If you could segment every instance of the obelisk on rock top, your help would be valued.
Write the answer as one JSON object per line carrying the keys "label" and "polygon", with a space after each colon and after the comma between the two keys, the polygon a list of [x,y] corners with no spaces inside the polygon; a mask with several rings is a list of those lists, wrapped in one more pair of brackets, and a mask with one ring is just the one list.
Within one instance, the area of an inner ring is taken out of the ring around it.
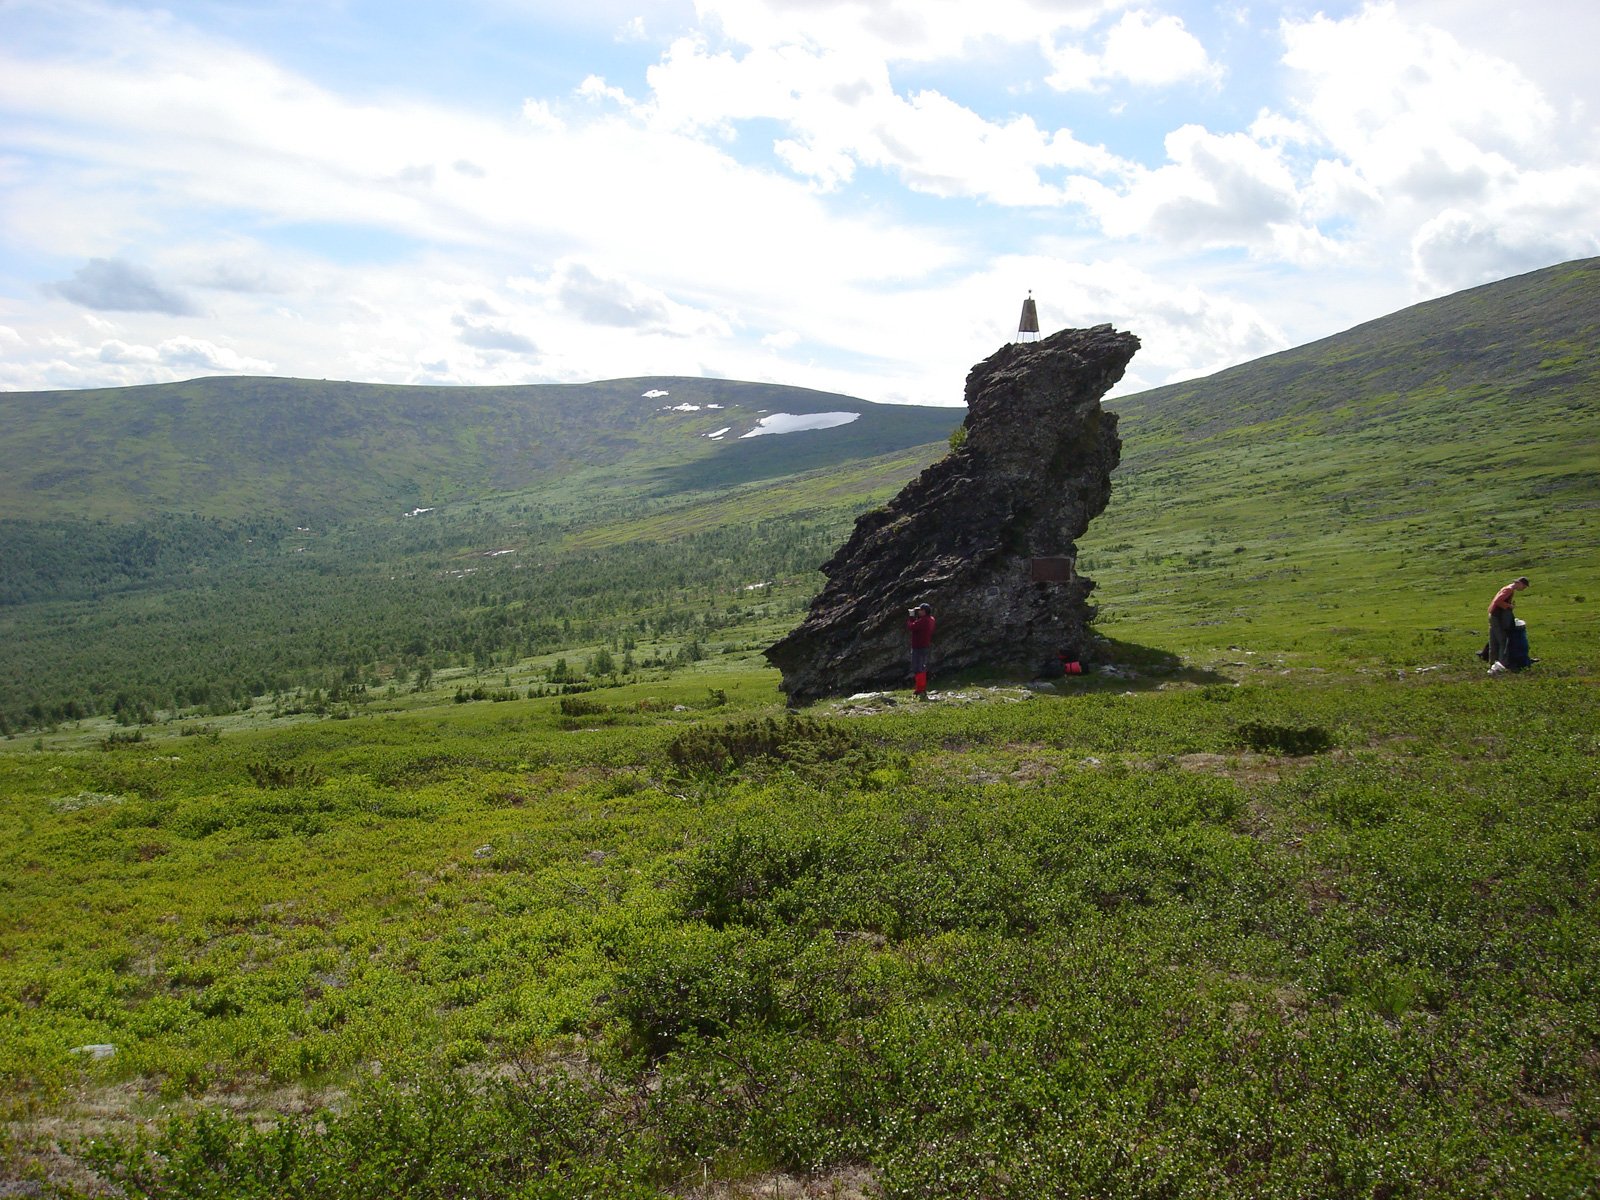
{"label": "obelisk on rock top", "polygon": [[781,687],[793,705],[870,689],[908,685],[907,609],[928,602],[937,620],[932,678],[977,666],[1030,679],[1042,663],[1060,655],[1090,661],[1093,581],[1073,571],[1077,540],[1110,500],[1110,475],[1121,457],[1116,414],[1103,409],[1100,400],[1119,380],[1140,343],[1135,335],[1105,326],[1059,331],[1037,342],[1011,342],[970,370],[966,383],[965,437],[884,506],[858,517],[851,537],[821,569],[828,580],[799,626],[764,652],[782,672]]}
{"label": "obelisk on rock top", "polygon": [[1019,321],[1017,336],[1015,340],[1021,342],[1034,342],[1039,340],[1040,329],[1036,304],[1030,290],[1023,304]]}

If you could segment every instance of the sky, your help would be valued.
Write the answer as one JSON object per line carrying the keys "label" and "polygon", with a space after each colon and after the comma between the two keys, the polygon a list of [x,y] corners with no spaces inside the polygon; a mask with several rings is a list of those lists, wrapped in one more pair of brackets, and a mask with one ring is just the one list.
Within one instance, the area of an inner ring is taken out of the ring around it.
{"label": "sky", "polygon": [[1014,337],[1023,299],[1033,293],[1043,331],[1108,322],[1143,339],[1119,394],[1193,377],[1326,336],[1432,297],[1600,251],[1600,75],[1587,60],[1600,42],[1600,6],[1588,0],[1408,0],[1277,4],[1080,0],[293,0],[0,0],[0,391],[106,387],[237,373],[413,384],[496,385],[682,375],[784,383],[885,402],[959,405],[967,370]]}

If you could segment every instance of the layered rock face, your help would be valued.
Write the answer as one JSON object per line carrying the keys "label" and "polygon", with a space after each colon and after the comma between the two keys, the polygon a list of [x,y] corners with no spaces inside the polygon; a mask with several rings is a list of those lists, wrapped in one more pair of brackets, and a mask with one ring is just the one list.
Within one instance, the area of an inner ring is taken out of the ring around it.
{"label": "layered rock face", "polygon": [[889,504],[859,517],[850,540],[821,568],[828,579],[802,624],[764,653],[782,672],[781,687],[792,703],[909,683],[907,609],[925,601],[937,620],[932,659],[932,677],[976,666],[1029,677],[1058,653],[1082,660],[1089,644],[1092,580],[1079,576],[1056,582],[1036,582],[1035,560],[1070,559],[1090,521],[1105,509],[1121,448],[1115,414],[1103,410],[1099,400],[1118,381],[1140,344],[1137,336],[1105,326],[1059,332],[1039,342],[1009,344],[971,370],[966,383],[965,442],[926,469]]}

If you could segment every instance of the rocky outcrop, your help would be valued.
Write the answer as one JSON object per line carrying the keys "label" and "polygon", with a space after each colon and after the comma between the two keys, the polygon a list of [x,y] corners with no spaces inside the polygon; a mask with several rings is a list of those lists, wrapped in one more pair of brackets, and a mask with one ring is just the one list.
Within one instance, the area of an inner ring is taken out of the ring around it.
{"label": "rocky outcrop", "polygon": [[1027,677],[1059,653],[1081,661],[1089,655],[1092,580],[1076,575],[1054,582],[1035,580],[1076,555],[1076,541],[1106,505],[1120,452],[1116,415],[1101,408],[1100,399],[1120,378],[1140,343],[1136,336],[1104,326],[1056,333],[1038,342],[1009,344],[972,369],[967,380],[964,438],[950,454],[928,467],[888,505],[860,516],[848,542],[821,568],[828,579],[802,624],[764,653],[782,672],[781,686],[792,704],[908,682],[907,609],[923,601],[931,605],[937,621],[932,676],[977,666]]}

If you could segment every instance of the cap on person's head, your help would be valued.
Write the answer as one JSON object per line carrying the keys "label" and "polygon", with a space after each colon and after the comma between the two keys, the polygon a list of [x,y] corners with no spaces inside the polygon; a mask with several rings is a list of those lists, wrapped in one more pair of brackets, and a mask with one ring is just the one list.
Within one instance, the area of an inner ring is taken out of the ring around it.
{"label": "cap on person's head", "polygon": [[1528,578],[1524,576],[1522,577],[1518,577],[1514,582],[1522,585],[1525,587],[1530,586]]}
{"label": "cap on person's head", "polygon": [[931,607],[928,603],[924,602],[919,605],[919,611],[931,613]]}

